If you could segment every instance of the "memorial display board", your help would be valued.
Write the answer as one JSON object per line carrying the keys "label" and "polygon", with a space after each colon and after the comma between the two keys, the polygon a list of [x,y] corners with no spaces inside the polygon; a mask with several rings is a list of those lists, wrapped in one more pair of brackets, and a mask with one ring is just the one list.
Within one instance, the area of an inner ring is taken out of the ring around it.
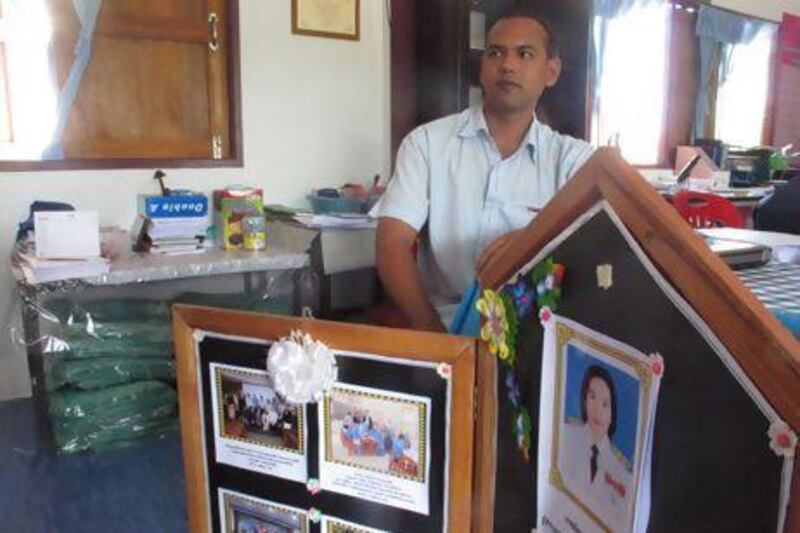
{"label": "memorial display board", "polygon": [[[292,318],[188,306],[175,306],[173,316],[178,364],[178,389],[191,531],[237,532],[246,527],[305,532],[328,531],[469,531],[471,517],[476,341],[469,339],[325,322],[307,318]],[[280,393],[281,381],[266,368],[271,346],[292,334],[298,331],[326,347],[335,358],[335,380],[318,402],[293,403]]]}

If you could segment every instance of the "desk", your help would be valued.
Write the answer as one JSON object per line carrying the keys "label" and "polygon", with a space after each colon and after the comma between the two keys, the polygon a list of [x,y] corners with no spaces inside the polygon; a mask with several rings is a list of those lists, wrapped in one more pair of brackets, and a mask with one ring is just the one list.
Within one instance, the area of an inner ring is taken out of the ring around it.
{"label": "desk", "polygon": [[800,235],[796,235],[784,233],[734,228],[710,228],[697,230],[703,235],[714,238],[751,243],[769,247],[772,251],[773,262],[790,262],[800,264]]}
{"label": "desk", "polygon": [[375,264],[375,250],[376,228],[361,228],[357,229],[308,227],[294,221],[268,219],[268,231],[278,244],[292,248],[308,250],[310,257],[312,270],[319,278],[319,307],[314,309],[320,318],[331,319],[343,318],[348,312],[361,310],[368,307],[374,303],[379,289]]}
{"label": "desk", "polygon": [[789,263],[772,263],[762,267],[742,270],[736,272],[742,281],[769,310],[791,331],[800,339],[800,265]]}
{"label": "desk", "polygon": [[[23,306],[23,324],[33,391],[39,411],[40,428],[47,441],[52,442],[48,403],[56,382],[49,383],[51,366],[69,360],[66,364],[73,365],[83,357],[101,359],[125,359],[158,356],[167,361],[171,353],[169,305],[177,295],[184,294],[190,303],[239,307],[262,311],[298,312],[303,307],[316,305],[317,296],[308,254],[301,250],[274,247],[265,252],[225,252],[213,248],[199,254],[171,256],[133,253],[127,250],[129,239],[122,237],[109,273],[94,277],[36,284],[26,283],[19,269],[14,269]],[[114,308],[115,318],[98,319],[94,314],[99,307]],[[68,320],[48,307],[48,302],[68,308]],[[144,355],[130,353],[145,344],[155,347]],[[103,326],[114,331],[115,337],[102,337]],[[131,310],[145,307],[148,313],[146,319]],[[143,326],[150,328],[154,334],[149,336]],[[133,380],[154,379],[147,375]],[[81,356],[76,347],[78,343],[82,349]]]}

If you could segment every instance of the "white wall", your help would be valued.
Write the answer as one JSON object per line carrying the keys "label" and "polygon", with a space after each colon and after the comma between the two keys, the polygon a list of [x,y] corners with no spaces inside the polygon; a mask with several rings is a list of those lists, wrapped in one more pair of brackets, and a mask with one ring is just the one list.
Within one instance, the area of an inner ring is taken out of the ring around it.
{"label": "white wall", "polygon": [[[361,1],[361,37],[359,42],[291,35],[290,26],[290,1],[246,0],[240,2],[242,102],[243,108],[244,168],[233,169],[167,170],[169,186],[209,191],[235,182],[263,187],[265,202],[301,205],[311,188],[341,184],[345,181],[367,183],[377,172],[386,177],[390,163],[389,32],[382,0]],[[123,170],[0,173],[0,250],[11,251],[16,224],[27,216],[28,205],[35,199],[66,201],[81,209],[99,210],[102,224],[129,227],[134,218],[136,193],[155,192],[151,169]],[[19,340],[19,311],[6,253],[0,265],[0,399],[30,395],[26,356]]]}
{"label": "white wall", "polygon": [[713,0],[712,4],[722,7],[728,8],[739,12],[757,16],[777,21],[781,21],[783,12],[787,12],[794,15],[800,15],[800,0]]}

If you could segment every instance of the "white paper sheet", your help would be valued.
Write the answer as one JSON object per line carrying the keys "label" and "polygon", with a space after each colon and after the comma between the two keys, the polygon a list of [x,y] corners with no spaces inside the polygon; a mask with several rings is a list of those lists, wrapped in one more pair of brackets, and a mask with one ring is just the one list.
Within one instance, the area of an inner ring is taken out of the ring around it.
{"label": "white paper sheet", "polygon": [[98,213],[94,211],[42,211],[34,213],[36,257],[54,259],[100,257],[100,238]]}

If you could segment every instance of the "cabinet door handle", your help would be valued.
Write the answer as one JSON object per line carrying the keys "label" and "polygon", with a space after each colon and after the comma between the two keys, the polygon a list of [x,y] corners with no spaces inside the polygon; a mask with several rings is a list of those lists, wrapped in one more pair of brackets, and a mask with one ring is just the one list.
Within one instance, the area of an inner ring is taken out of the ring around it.
{"label": "cabinet door handle", "polygon": [[208,44],[211,51],[214,52],[218,51],[219,47],[218,30],[218,24],[219,18],[216,13],[212,12],[208,15],[208,20],[211,36],[211,38]]}

